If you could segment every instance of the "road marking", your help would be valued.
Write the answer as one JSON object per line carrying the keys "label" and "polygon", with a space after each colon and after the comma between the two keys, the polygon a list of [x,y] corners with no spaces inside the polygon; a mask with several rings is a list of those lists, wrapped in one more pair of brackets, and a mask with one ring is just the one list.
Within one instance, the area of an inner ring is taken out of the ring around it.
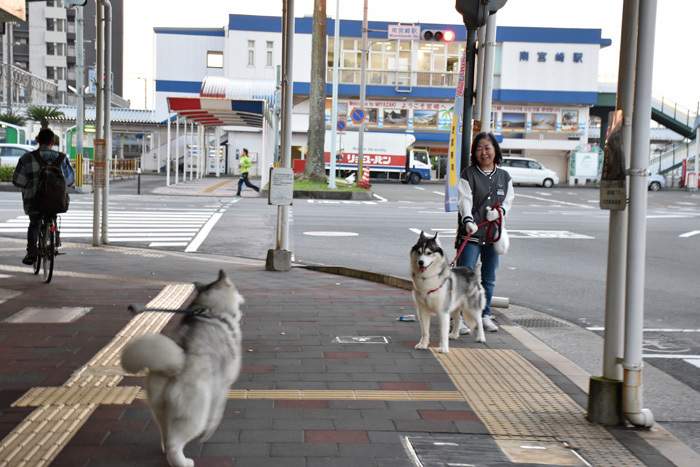
{"label": "road marking", "polygon": [[[195,237],[185,249],[185,252],[192,252],[196,251],[211,231],[214,226],[222,216],[224,212],[217,212],[210,218]],[[168,241],[167,240],[159,240],[162,241]]]}
{"label": "road marking", "polygon": [[312,236],[340,237],[353,236],[357,236],[360,234],[353,232],[327,231],[310,231],[302,233],[305,235]]}
{"label": "road marking", "polygon": [[697,231],[693,231],[689,232],[679,235],[680,238],[687,238],[700,234],[700,230],[695,230]]}
{"label": "road marking", "polygon": [[515,196],[520,197],[527,198],[559,204],[564,205],[581,207],[587,209],[594,209],[592,206],[580,204],[561,201],[554,200],[527,195],[517,194],[516,192]]}
{"label": "road marking", "polygon": [[[644,328],[642,332],[655,332],[678,333],[696,333],[700,332],[700,329],[695,329],[673,328]],[[586,327],[587,330],[594,331],[603,331],[606,329],[601,326],[592,326],[590,327]]]}
{"label": "road marking", "polygon": [[[556,239],[560,238],[565,239],[594,239],[594,237],[567,231],[549,230],[512,230],[508,229],[509,238],[543,239]],[[441,234],[448,234],[452,235],[456,234],[456,229],[436,229],[434,227],[431,231],[440,233]],[[419,234],[422,229],[413,228],[409,228],[410,231]]]}
{"label": "road marking", "polygon": [[695,358],[691,359],[685,359],[684,361],[699,368],[700,368],[700,358]]}
{"label": "road marking", "polygon": [[387,202],[387,199],[380,196],[375,193],[373,193],[373,197],[377,198],[381,202]]}
{"label": "road marking", "polygon": [[421,191],[425,191],[425,188],[421,187],[419,187],[415,186],[414,189],[421,190]]}
{"label": "road marking", "polygon": [[443,192],[437,191],[433,191],[434,194],[437,194],[441,196],[443,196],[446,194]]}
{"label": "road marking", "polygon": [[645,358],[654,358],[677,359],[691,359],[695,360],[696,359],[700,360],[700,355],[675,354],[643,354],[642,357]]}

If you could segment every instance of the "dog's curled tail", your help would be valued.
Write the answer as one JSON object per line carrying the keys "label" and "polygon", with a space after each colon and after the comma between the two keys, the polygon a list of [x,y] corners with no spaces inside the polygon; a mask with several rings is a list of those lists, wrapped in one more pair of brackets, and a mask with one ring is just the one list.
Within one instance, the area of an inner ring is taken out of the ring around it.
{"label": "dog's curled tail", "polygon": [[127,344],[122,353],[121,360],[122,367],[129,373],[137,373],[146,368],[151,372],[154,372],[168,376],[173,376],[178,374],[182,371],[185,361],[185,351],[171,339],[166,336],[159,334],[146,334],[133,340]]}

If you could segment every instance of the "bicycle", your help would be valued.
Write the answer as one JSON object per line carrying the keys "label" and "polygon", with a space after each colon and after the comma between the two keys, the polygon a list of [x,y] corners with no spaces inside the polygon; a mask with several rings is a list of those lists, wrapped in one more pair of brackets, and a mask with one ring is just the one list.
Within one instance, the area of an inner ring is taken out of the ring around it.
{"label": "bicycle", "polygon": [[39,234],[37,242],[37,256],[33,266],[34,274],[38,275],[43,266],[43,279],[45,283],[51,282],[54,266],[55,258],[58,254],[58,248],[60,245],[60,233],[58,227],[58,220],[57,216],[49,215],[43,215],[41,219]]}

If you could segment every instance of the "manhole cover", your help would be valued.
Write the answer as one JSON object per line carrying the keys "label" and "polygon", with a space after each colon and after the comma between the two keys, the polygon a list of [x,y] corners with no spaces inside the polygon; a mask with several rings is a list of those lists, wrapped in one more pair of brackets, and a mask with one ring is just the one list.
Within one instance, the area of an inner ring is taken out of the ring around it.
{"label": "manhole cover", "polygon": [[74,307],[46,308],[30,307],[24,309],[8,318],[4,321],[10,323],[71,323],[90,311],[93,307]]}
{"label": "manhole cover", "polygon": [[384,336],[340,336],[335,338],[334,342],[338,343],[347,344],[386,344],[390,341]]}
{"label": "manhole cover", "polygon": [[513,320],[514,323],[524,327],[568,327],[568,324],[554,319],[548,318],[528,318],[526,319],[517,319]]}

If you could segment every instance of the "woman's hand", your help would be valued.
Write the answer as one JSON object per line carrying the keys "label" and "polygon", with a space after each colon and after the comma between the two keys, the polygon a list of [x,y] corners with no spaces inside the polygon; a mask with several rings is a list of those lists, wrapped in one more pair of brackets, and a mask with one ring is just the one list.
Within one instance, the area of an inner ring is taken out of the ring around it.
{"label": "woman's hand", "polygon": [[487,212],[486,213],[486,219],[489,221],[493,221],[498,220],[500,216],[500,212],[498,208],[488,208]]}

